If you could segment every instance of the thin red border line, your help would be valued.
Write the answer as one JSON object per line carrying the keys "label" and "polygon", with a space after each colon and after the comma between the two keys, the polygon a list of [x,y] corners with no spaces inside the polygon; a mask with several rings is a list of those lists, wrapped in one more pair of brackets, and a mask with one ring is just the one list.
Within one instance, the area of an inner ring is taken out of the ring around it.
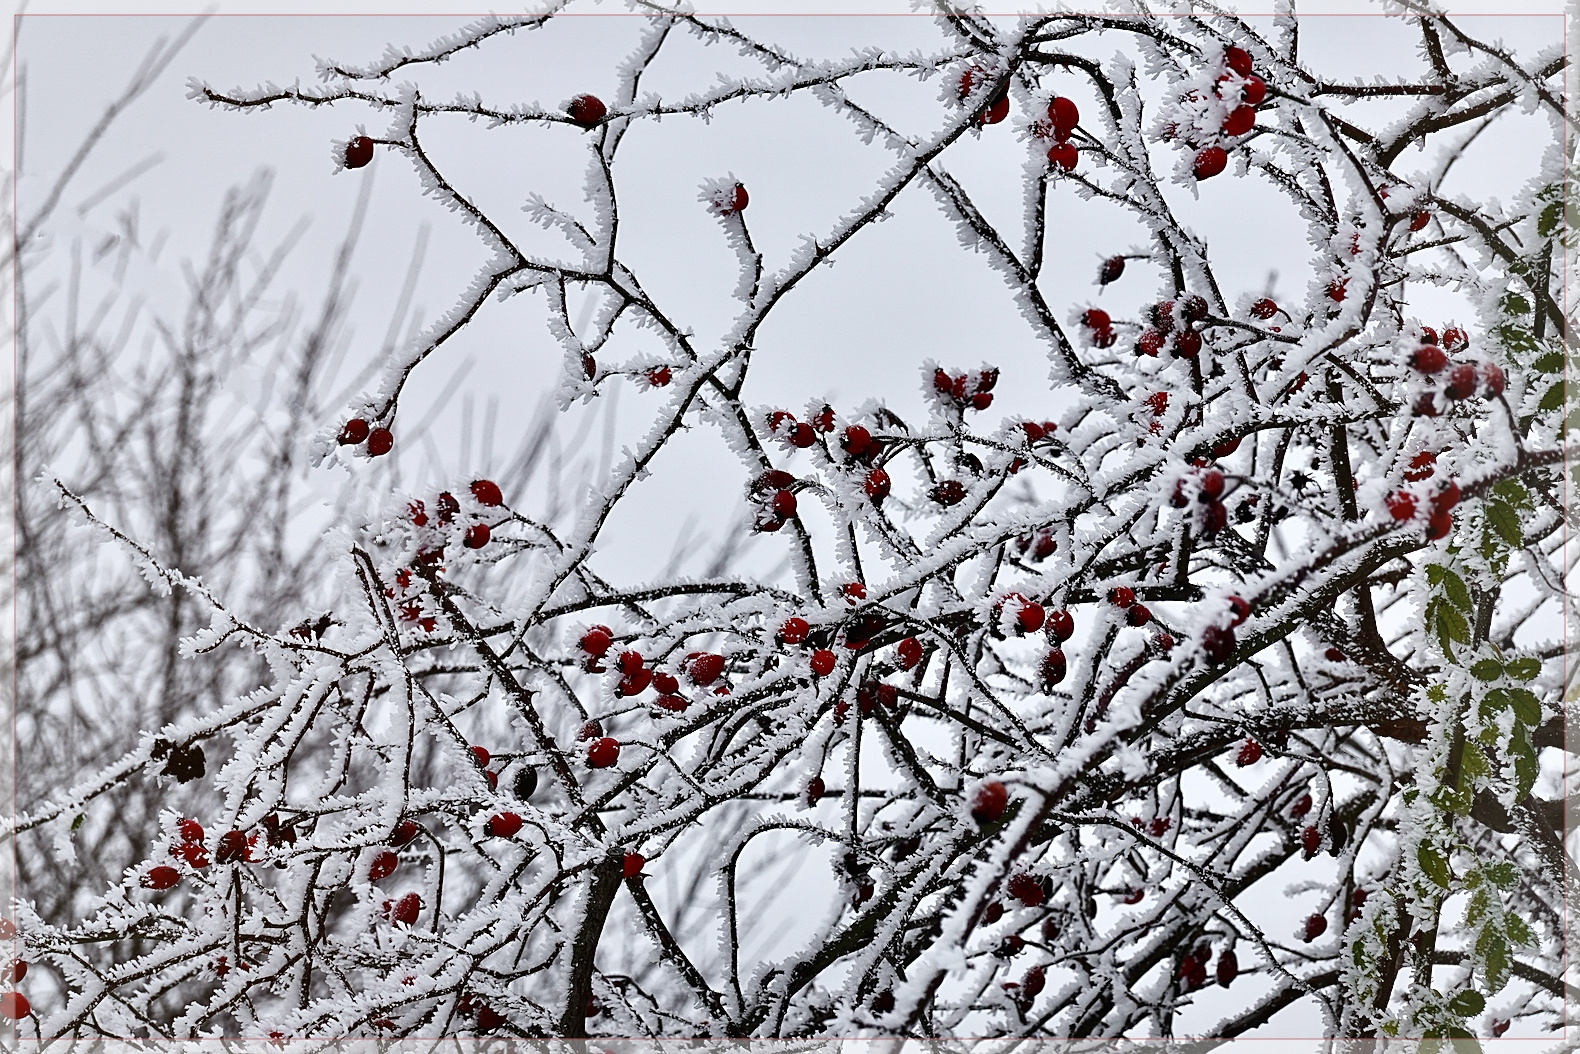
{"label": "thin red border line", "polygon": [[[16,155],[19,145],[16,78],[17,74],[16,43],[24,17],[189,17],[199,14],[235,17],[494,17],[496,12],[470,13],[459,11],[279,11],[17,11],[13,13],[11,79],[11,171],[17,172]],[[17,611],[16,528],[22,484],[17,457],[16,386],[20,385],[17,298],[22,291],[13,277],[11,296],[11,373],[13,380],[11,423],[11,615],[11,641],[15,650],[20,617]],[[935,17],[926,11],[829,11],[694,11],[698,16],[713,17]],[[1448,17],[1556,17],[1563,20],[1563,54],[1570,58],[1568,14],[1535,11],[1443,11]],[[16,755],[17,693],[19,689],[19,672],[15,661],[11,667],[11,803],[16,803],[17,777]],[[1329,1041],[1331,1037],[1231,1037],[1217,1043],[1291,1043],[1295,1041]],[[17,179],[11,180],[11,245],[14,276],[21,249],[17,243]],[[1308,11],[1295,17],[1401,17],[1384,11]],[[366,1041],[373,1044],[389,1041],[462,1041],[469,1037],[342,1037],[340,1041]],[[1563,685],[1569,678],[1569,597],[1566,590],[1563,595]],[[203,1037],[178,1043],[277,1043],[270,1037]],[[591,1037],[571,1041],[623,1043],[691,1041],[649,1037]],[[642,17],[626,11],[562,11],[554,17]],[[1189,1043],[1212,1040],[1216,1037],[1180,1037],[1172,1038],[1122,1038],[1123,1043]],[[895,1037],[821,1037],[814,1041],[841,1043],[874,1043],[891,1040]],[[530,1043],[564,1041],[560,1038],[474,1037],[474,1040]],[[1563,253],[1564,318],[1569,318],[1569,253]],[[1569,124],[1564,124],[1563,194],[1569,184]],[[1563,903],[1564,933],[1563,963],[1569,962],[1569,904]],[[1564,466],[1569,462],[1569,430],[1559,427],[1559,445],[1564,451]],[[1041,11],[984,11],[983,17],[1016,17]],[[11,878],[13,882],[13,902],[16,897],[16,839],[11,839]],[[947,1037],[949,1043],[977,1043],[1006,1037]],[[1043,1037],[1035,1043],[1083,1043],[1089,1041],[1071,1037]],[[1252,11],[1230,11],[1233,17],[1280,17],[1280,13],[1256,13]],[[1564,472],[1561,487],[1564,507],[1569,507],[1569,472]],[[322,1043],[322,1038],[284,1037],[279,1043]],[[1569,390],[1569,358],[1566,353],[1563,374],[1567,409]],[[1569,1038],[1569,1003],[1564,1002],[1563,1039]],[[1058,11],[1062,14],[1097,14],[1114,18],[1112,11]],[[1553,1042],[1548,1038],[1493,1040],[1497,1043],[1519,1043],[1523,1041]],[[770,1037],[748,1043],[791,1043],[795,1041]],[[1564,519],[1564,552],[1569,548],[1569,523]],[[1151,17],[1197,17],[1189,14],[1159,13]],[[1569,209],[1560,210],[1567,230]],[[1117,14],[1117,17],[1147,17],[1136,14]],[[1563,733],[1570,735],[1566,716]],[[1400,1043],[1411,1043],[1411,1037],[1402,1037]],[[13,958],[16,958],[16,940],[13,940]],[[1570,800],[1566,789],[1564,800]]]}

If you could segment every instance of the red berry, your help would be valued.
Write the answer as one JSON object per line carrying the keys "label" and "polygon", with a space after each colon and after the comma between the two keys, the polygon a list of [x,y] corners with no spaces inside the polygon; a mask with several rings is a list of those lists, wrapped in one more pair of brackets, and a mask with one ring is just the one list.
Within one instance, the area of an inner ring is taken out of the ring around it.
{"label": "red berry", "polygon": [[19,1020],[29,1015],[31,1007],[28,999],[23,995],[17,992],[12,991],[0,994],[0,1017],[12,1020]]}
{"label": "red berry", "polygon": [[828,649],[817,649],[812,654],[810,661],[812,672],[819,677],[825,677],[832,673],[835,667],[837,660],[835,653]]}
{"label": "red berry", "polygon": [[811,425],[803,422],[795,424],[790,433],[790,442],[792,446],[801,449],[805,449],[813,445],[816,440],[816,434]]}
{"label": "red berry", "polygon": [[1021,983],[1021,989],[1023,996],[1030,1000],[1034,998],[1045,988],[1045,970],[1041,965],[1030,968],[1024,976]]}
{"label": "red berry", "polygon": [[1204,500],[1215,500],[1221,497],[1224,492],[1226,484],[1226,479],[1221,471],[1214,469],[1203,474],[1200,485],[1200,494],[1204,496]]}
{"label": "red berry", "polygon": [[204,837],[204,830],[201,824],[195,819],[181,819],[177,825],[177,830],[183,841],[190,843],[201,843]]}
{"label": "red berry", "polygon": [[722,674],[725,664],[724,656],[712,653],[702,653],[688,658],[686,669],[693,683],[703,686],[713,683]]}
{"label": "red berry", "polygon": [[246,854],[247,846],[247,837],[244,831],[233,829],[222,835],[215,856],[217,862],[223,864],[242,860]]}
{"label": "red berry", "polygon": [[1126,613],[1127,621],[1130,626],[1137,627],[1146,625],[1151,619],[1150,611],[1145,606],[1138,603],[1129,608]]}
{"label": "red berry", "polygon": [[365,420],[358,418],[354,418],[347,421],[337,438],[338,445],[352,445],[360,443],[368,438],[371,428]]}
{"label": "red berry", "polygon": [[468,528],[463,539],[463,544],[466,548],[479,549],[488,544],[491,537],[491,529],[487,524],[477,523]]}
{"label": "red berry", "polygon": [[1046,115],[1052,126],[1056,138],[1063,140],[1070,135],[1079,123],[1079,111],[1077,105],[1069,98],[1056,96],[1050,100]]}
{"label": "red berry", "polygon": [[1221,173],[1226,167],[1228,158],[1227,153],[1223,148],[1216,146],[1210,146],[1200,151],[1195,157],[1193,164],[1193,174],[1197,180],[1204,180]]}
{"label": "red berry", "polygon": [[931,495],[934,501],[941,505],[948,507],[959,503],[965,496],[965,489],[962,483],[956,480],[945,480],[936,485],[932,490]]}
{"label": "red berry", "polygon": [[415,892],[408,892],[397,900],[389,912],[389,917],[393,922],[409,926],[415,923],[420,915],[422,908],[421,898]]}
{"label": "red berry", "polygon": [[1324,657],[1327,661],[1334,662],[1341,662],[1346,661],[1346,656],[1341,650],[1335,647],[1330,647],[1324,650]]}
{"label": "red berry", "polygon": [[1192,329],[1186,328],[1176,334],[1173,343],[1173,354],[1179,358],[1193,359],[1198,356],[1202,346],[1202,340],[1199,333]]}
{"label": "red berry", "polygon": [[590,766],[594,768],[607,768],[613,766],[618,758],[620,747],[619,743],[613,738],[605,737],[594,740],[589,744],[587,755]]}
{"label": "red berry", "polygon": [[1099,286],[1106,286],[1121,277],[1125,268],[1125,259],[1122,255],[1107,258],[1100,267],[1099,276]]}
{"label": "red berry", "polygon": [[1474,395],[1477,384],[1477,369],[1474,364],[1462,363],[1453,367],[1449,373],[1449,380],[1444,392],[1450,399],[1459,400],[1467,399]]}
{"label": "red berry", "polygon": [[1481,366],[1481,378],[1484,391],[1484,397],[1491,399],[1501,395],[1505,389],[1506,381],[1504,372],[1500,366],[1491,362],[1483,362]]}
{"label": "red berry", "polygon": [[473,746],[469,748],[480,766],[487,766],[491,760],[491,755],[487,748],[480,746]]}
{"label": "red berry", "polygon": [[1250,311],[1253,316],[1262,320],[1269,320],[1280,310],[1273,300],[1264,297],[1258,300],[1251,306]]}
{"label": "red berry", "polygon": [[1045,692],[1050,690],[1064,679],[1067,673],[1067,661],[1062,649],[1052,648],[1044,657],[1041,668],[1042,686]]}
{"label": "red berry", "polygon": [[1432,507],[1434,511],[1447,513],[1457,504],[1461,496],[1460,487],[1453,480],[1446,480],[1441,483],[1437,492],[1432,499]]}
{"label": "red berry", "polygon": [[770,501],[770,507],[775,515],[781,519],[788,519],[794,516],[796,512],[797,502],[795,494],[788,490],[778,490]]}
{"label": "red berry", "polygon": [[1314,940],[1325,932],[1328,925],[1328,921],[1325,915],[1313,914],[1305,922],[1303,932],[1303,939],[1307,942]]}
{"label": "red berry", "polygon": [[1451,515],[1446,511],[1439,510],[1432,513],[1429,517],[1427,535],[1427,539],[1435,541],[1448,535],[1452,529],[1453,523]]}
{"label": "red berry", "polygon": [[600,657],[607,653],[612,643],[612,635],[608,627],[594,626],[587,630],[580,639],[579,646],[583,651],[594,657]]}
{"label": "red berry", "polygon": [[1244,50],[1236,46],[1231,45],[1226,48],[1224,54],[1226,65],[1232,70],[1242,76],[1250,75],[1253,67],[1251,56]]}
{"label": "red berry", "polygon": [[862,582],[850,582],[845,584],[840,588],[848,603],[853,603],[866,598],[866,588]]}
{"label": "red berry", "polygon": [[1429,478],[1435,473],[1436,459],[1435,451],[1421,451],[1412,457],[1409,463],[1409,467],[1404,474],[1404,479],[1413,482],[1418,482]]}
{"label": "red berry", "polygon": [[1261,759],[1264,749],[1254,740],[1248,739],[1242,745],[1236,755],[1236,766],[1241,767],[1248,767]]}
{"label": "red berry", "polygon": [[1172,650],[1175,642],[1171,634],[1164,632],[1160,632],[1154,637],[1153,642],[1157,650],[1162,653],[1167,653]]}
{"label": "red berry", "polygon": [[1202,645],[1207,656],[1213,663],[1225,663],[1232,657],[1236,642],[1234,631],[1209,625],[1202,633]]}
{"label": "red berry", "polygon": [[13,961],[11,965],[11,972],[13,983],[18,983],[23,980],[27,972],[29,963],[19,958]]}
{"label": "red berry", "polygon": [[654,705],[664,710],[675,713],[685,712],[689,704],[687,699],[677,694],[661,694],[653,700]]}
{"label": "red berry", "polygon": [[1415,515],[1416,507],[1416,499],[1411,493],[1404,491],[1397,491],[1388,495],[1385,501],[1386,508],[1393,519],[1402,522],[1410,519]]}
{"label": "red berry", "polygon": [[157,890],[166,890],[175,886],[180,880],[180,873],[176,868],[166,865],[159,865],[152,868],[139,879],[140,885],[146,888]]}
{"label": "red berry", "polygon": [[618,695],[626,697],[638,695],[647,689],[652,682],[653,678],[652,671],[645,669],[639,669],[623,676],[618,683],[616,690]]}
{"label": "red berry", "polygon": [[1434,344],[1423,344],[1414,351],[1411,361],[1416,370],[1429,375],[1434,374],[1442,370],[1447,363],[1447,358],[1443,350]]}
{"label": "red berry", "polygon": [[649,384],[654,387],[664,387],[672,382],[672,372],[668,366],[660,366],[647,371],[645,376]]}
{"label": "red berry", "polygon": [[606,107],[596,96],[586,94],[575,97],[570,103],[567,110],[572,121],[585,128],[591,128],[598,124],[606,115]]}
{"label": "red berry", "polygon": [[662,695],[673,695],[679,690],[679,683],[677,679],[667,672],[660,671],[653,674],[652,684],[656,692]]}
{"label": "red berry", "polygon": [[1309,793],[1305,793],[1293,803],[1290,809],[1290,813],[1292,817],[1298,819],[1303,817],[1309,812],[1313,805],[1313,801],[1312,797]]}
{"label": "red berry", "polygon": [[1308,860],[1314,858],[1320,849],[1321,841],[1321,836],[1317,827],[1309,825],[1303,828],[1301,838],[1304,858]]}
{"label": "red berry", "polygon": [[1508,1029],[1511,1023],[1509,1019],[1495,1019],[1490,1026],[1490,1032],[1493,1037],[1501,1037]]}
{"label": "red berry", "polygon": [[625,651],[618,656],[617,664],[622,673],[633,674],[643,670],[645,666],[645,658],[637,651]]}
{"label": "red berry", "polygon": [[992,393],[980,391],[971,396],[969,403],[972,409],[980,411],[988,408],[994,399]]}
{"label": "red berry", "polygon": [[825,405],[814,417],[812,423],[815,429],[820,432],[827,433],[832,431],[834,427],[834,412],[832,407]]}
{"label": "red berry", "polygon": [[1148,328],[1142,331],[1137,342],[1137,353],[1156,357],[1163,346],[1165,341],[1164,335],[1157,330]]}
{"label": "red berry", "polygon": [[1219,956],[1216,968],[1216,977],[1220,986],[1228,987],[1238,975],[1238,965],[1236,953],[1231,949],[1225,949]]}
{"label": "red berry", "polygon": [[1248,618],[1251,610],[1249,603],[1238,595],[1231,595],[1226,599],[1232,614],[1232,625],[1238,626]]}
{"label": "red berry", "polygon": [[480,504],[487,507],[495,507],[501,505],[503,500],[501,491],[497,484],[489,480],[477,480],[472,482],[470,489],[475,500]]}
{"label": "red berry", "polygon": [[391,845],[397,848],[403,847],[411,842],[418,833],[419,827],[414,821],[407,819],[399,822],[389,841]]}
{"label": "red berry", "polygon": [[1468,334],[1463,330],[1456,327],[1449,327],[1442,332],[1442,344],[1447,351],[1454,352],[1468,346]]}
{"label": "red berry", "polygon": [[815,805],[826,792],[825,782],[821,777],[813,776],[808,782],[805,790],[805,794],[808,804]]}
{"label": "red berry", "polygon": [[795,616],[786,620],[779,632],[780,640],[788,644],[800,644],[806,640],[810,631],[810,626],[805,620]]}
{"label": "red berry", "polygon": [[983,125],[990,125],[1002,122],[1008,115],[1010,104],[1007,95],[1000,95],[993,101],[979,119],[979,123]]}
{"label": "red berry", "polygon": [[1111,319],[1108,313],[1098,308],[1090,308],[1084,312],[1081,318],[1082,324],[1093,329],[1108,329],[1111,325]]}
{"label": "red berry", "polygon": [[646,862],[645,857],[639,853],[628,852],[623,855],[622,876],[628,878],[639,875]]}
{"label": "red berry", "polygon": [[725,214],[740,213],[746,208],[749,202],[749,195],[743,184],[736,182],[725,203],[723,210]]}
{"label": "red berry", "polygon": [[1256,112],[1251,106],[1243,105],[1232,110],[1222,125],[1222,131],[1228,136],[1240,136],[1250,131],[1254,126],[1256,118]]}
{"label": "red berry", "polygon": [[1267,86],[1264,80],[1254,74],[1246,74],[1241,90],[1241,98],[1243,102],[1252,106],[1258,105],[1266,99],[1267,93]]}
{"label": "red berry", "polygon": [[1044,895],[1042,887],[1038,880],[1032,876],[1024,873],[1018,873],[1011,876],[1007,883],[1007,891],[1024,905],[1030,907],[1035,907],[1043,903]]}
{"label": "red berry", "polygon": [[381,456],[391,451],[393,447],[393,436],[390,430],[385,428],[376,428],[369,433],[367,441],[367,450],[370,456]]}
{"label": "red berry", "polygon": [[1224,458],[1229,456],[1236,452],[1241,442],[1241,437],[1237,436],[1216,445],[1212,448],[1213,456],[1219,458]]}
{"label": "red berry", "polygon": [[1049,632],[1061,643],[1070,639],[1074,630],[1074,619],[1069,611],[1063,609],[1047,613],[1046,624]]}
{"label": "red berry", "polygon": [[1000,781],[988,781],[978,787],[973,797],[971,805],[971,816],[980,824],[990,823],[999,819],[1005,810],[1008,800],[1006,786]]}
{"label": "red berry", "polygon": [[934,373],[933,380],[935,391],[945,395],[951,394],[953,387],[953,381],[949,374],[941,368],[937,368]]}
{"label": "red berry", "polygon": [[914,668],[921,660],[923,656],[923,647],[916,637],[908,637],[899,642],[897,649],[897,655],[901,668],[907,670]]}
{"label": "red berry", "polygon": [[864,481],[864,492],[875,501],[880,501],[888,496],[891,490],[891,480],[889,475],[883,468],[873,468],[867,474]]}
{"label": "red berry", "polygon": [[394,873],[398,865],[398,855],[390,850],[383,850],[376,855],[370,864],[368,872],[369,881],[378,881]]}
{"label": "red berry", "polygon": [[357,169],[367,166],[373,160],[375,144],[372,139],[366,136],[357,136],[350,139],[347,143],[344,150],[344,166],[349,169]]}
{"label": "red berry", "polygon": [[1043,607],[1039,604],[1024,600],[1016,616],[1016,622],[1019,629],[1024,632],[1034,632],[1043,626],[1045,614]]}
{"label": "red berry", "polygon": [[1325,290],[1328,298],[1336,302],[1340,302],[1344,300],[1347,294],[1347,286],[1349,279],[1345,277],[1332,279]]}
{"label": "red berry", "polygon": [[1133,589],[1125,586],[1111,588],[1109,595],[1109,601],[1116,606],[1122,608],[1128,608],[1136,603],[1136,597]]}
{"label": "red berry", "polygon": [[1423,210],[1412,213],[1408,229],[1412,232],[1417,232],[1425,228],[1428,224],[1430,220],[1430,212]]}
{"label": "red berry", "polygon": [[1047,151],[1047,158],[1051,166],[1057,167],[1067,172],[1072,171],[1078,166],[1079,154],[1074,144],[1067,142],[1060,142]]}
{"label": "red berry", "polygon": [[1363,887],[1358,887],[1353,890],[1352,897],[1352,904],[1358,908],[1364,906],[1368,899],[1369,895],[1369,891]]}

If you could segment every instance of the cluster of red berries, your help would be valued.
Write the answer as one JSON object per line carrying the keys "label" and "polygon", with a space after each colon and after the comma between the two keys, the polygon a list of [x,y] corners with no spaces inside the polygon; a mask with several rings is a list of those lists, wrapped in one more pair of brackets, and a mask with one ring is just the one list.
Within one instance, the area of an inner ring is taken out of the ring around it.
{"label": "cluster of red berries", "polygon": [[[1213,957],[1210,943],[1203,941],[1192,951],[1181,958],[1178,975],[1186,991],[1192,991],[1205,985],[1207,981],[1206,967]],[[1236,953],[1231,947],[1219,952],[1215,973],[1219,986],[1228,987],[1238,975],[1239,969]]]}
{"label": "cluster of red berries", "polygon": [[760,532],[775,532],[782,528],[788,520],[796,515],[797,505],[796,492],[798,482],[794,476],[782,470],[770,470],[753,481],[748,488],[749,497],[759,504],[754,523],[754,530]]}
{"label": "cluster of red berries", "polygon": [[366,453],[371,457],[381,456],[393,449],[393,436],[390,430],[384,427],[371,427],[364,418],[352,418],[346,422],[337,438],[337,444],[344,446],[355,446],[365,444]]}
{"label": "cluster of red berries", "polygon": [[[1009,101],[1006,86],[992,95],[976,118],[978,127],[1000,123],[1007,117],[1009,110]],[[978,86],[988,83],[992,78],[988,71],[980,66],[973,65],[963,73],[959,81],[958,99],[963,103]]]}
{"label": "cluster of red berries", "polygon": [[798,422],[794,415],[784,410],[775,410],[768,415],[768,429],[771,434],[781,439],[787,446],[800,449],[810,448],[816,441],[817,433],[833,432],[835,424],[832,408],[827,407],[813,416],[812,422]]}
{"label": "cluster of red berries", "polygon": [[1177,301],[1169,300],[1161,301],[1147,308],[1147,324],[1140,332],[1135,349],[1137,354],[1156,357],[1167,343],[1174,358],[1195,359],[1202,349],[1202,340],[1198,326],[1209,317],[1210,306],[1202,296],[1191,294]]}
{"label": "cluster of red berries", "polygon": [[985,410],[993,403],[992,391],[999,378],[999,370],[990,367],[973,374],[966,372],[952,374],[941,368],[935,369],[933,376],[933,391],[935,399],[959,412],[969,409]]}
{"label": "cluster of red berries", "polygon": [[[1039,138],[1052,138],[1056,143],[1046,152],[1050,167],[1067,172],[1074,170],[1078,162],[1078,150],[1069,140],[1079,121],[1079,109],[1071,99],[1055,96],[1049,102],[1046,119],[1037,123],[1033,133]],[[1115,258],[1120,260],[1119,271],[1123,269],[1123,258]]]}
{"label": "cluster of red berries", "polygon": [[1040,668],[1041,683],[1044,692],[1049,692],[1067,676],[1067,660],[1061,645],[1073,636],[1075,625],[1073,616],[1066,608],[1044,612],[1043,626],[1045,635],[1051,638],[1052,645],[1043,657]]}
{"label": "cluster of red berries", "polygon": [[1104,310],[1097,308],[1090,308],[1082,312],[1079,318],[1080,323],[1086,332],[1091,343],[1097,348],[1109,348],[1116,342],[1117,337],[1113,329],[1110,315]]}
{"label": "cluster of red berries", "polygon": [[[1455,481],[1445,479],[1438,483],[1428,499],[1424,503],[1414,489],[1399,489],[1385,497],[1385,506],[1393,519],[1399,522],[1411,521],[1422,512],[1426,512],[1428,521],[1427,538],[1434,541],[1446,536],[1453,527],[1451,512],[1461,497],[1460,489]],[[1417,484],[1433,478],[1437,470],[1437,455],[1434,451],[1424,450],[1413,455],[1403,475],[1404,481]]]}
{"label": "cluster of red berries", "polygon": [[1501,396],[1506,386],[1504,371],[1495,363],[1484,360],[1480,362],[1450,361],[1449,355],[1467,348],[1470,340],[1463,330],[1452,327],[1443,330],[1441,346],[1435,330],[1422,326],[1419,345],[1410,356],[1410,364],[1419,373],[1434,379],[1435,387],[1420,393],[1412,409],[1419,416],[1438,417],[1445,399],[1449,403],[1466,400],[1481,392],[1484,399],[1493,399]]}
{"label": "cluster of red berries", "polygon": [[1214,94],[1229,107],[1219,129],[1218,141],[1201,147],[1193,160],[1192,171],[1197,180],[1204,180],[1220,173],[1226,168],[1228,155],[1221,141],[1245,135],[1255,126],[1256,107],[1266,99],[1267,83],[1254,73],[1251,55],[1239,47],[1229,46],[1224,51],[1224,68],[1214,87]]}
{"label": "cluster of red berries", "polygon": [[[1235,629],[1248,618],[1251,610],[1249,603],[1237,595],[1227,596],[1227,624],[1210,624],[1203,630],[1201,641],[1203,649],[1209,660],[1216,664],[1228,663],[1232,657],[1237,643]],[[1261,757],[1260,746],[1249,740],[1248,745],[1255,747],[1255,755],[1244,764],[1252,764]],[[1247,755],[1247,748],[1242,746],[1242,756]]]}
{"label": "cluster of red berries", "polygon": [[[1228,512],[1225,500],[1228,481],[1223,471],[1213,468],[1193,474],[1194,478],[1197,503],[1204,507],[1201,519],[1201,530],[1204,536],[1213,536],[1227,526]],[[1170,500],[1171,507],[1184,508],[1190,506],[1188,483],[1192,477],[1182,477],[1176,481]],[[1237,439],[1231,448],[1228,443],[1222,445],[1230,454],[1238,445]]]}

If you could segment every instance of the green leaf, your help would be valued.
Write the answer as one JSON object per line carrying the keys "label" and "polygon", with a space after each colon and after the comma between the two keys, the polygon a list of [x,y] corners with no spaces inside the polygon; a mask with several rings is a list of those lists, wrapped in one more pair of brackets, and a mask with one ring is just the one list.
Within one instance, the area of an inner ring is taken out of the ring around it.
{"label": "green leaf", "polygon": [[1516,725],[1516,734],[1512,736],[1508,752],[1512,758],[1516,785],[1516,798],[1522,799],[1529,794],[1534,784],[1538,770],[1536,753],[1523,729]]}
{"label": "green leaf", "polygon": [[1504,668],[1502,664],[1493,659],[1482,659],[1473,664],[1470,669],[1473,676],[1482,681],[1489,682],[1499,679],[1504,674]]}
{"label": "green leaf", "polygon": [[78,830],[86,820],[85,814],[78,813],[74,818],[70,826],[70,830],[74,831]]}
{"label": "green leaf", "polygon": [[1524,681],[1532,680],[1540,674],[1541,666],[1541,661],[1535,657],[1525,656],[1512,659],[1505,667],[1505,672],[1511,677],[1517,680]]}
{"label": "green leaf", "polygon": [[1436,623],[1440,649],[1450,662],[1456,662],[1452,646],[1452,638],[1444,620],[1439,618]]}
{"label": "green leaf", "polygon": [[1510,505],[1518,509],[1532,507],[1532,501],[1526,488],[1515,479],[1503,479],[1493,486],[1493,492]]}
{"label": "green leaf", "polygon": [[1481,993],[1467,988],[1456,993],[1448,1002],[1449,1009],[1462,1017],[1471,1017],[1479,1014],[1485,1009],[1485,998]]}
{"label": "green leaf", "polygon": [[1461,755],[1460,788],[1468,791],[1491,773],[1491,767],[1485,756],[1474,742],[1468,740],[1464,743]]}
{"label": "green leaf", "polygon": [[1542,412],[1556,410],[1563,404],[1565,397],[1565,384],[1561,381],[1552,386],[1544,393],[1539,402],[1537,409]]}
{"label": "green leaf", "polygon": [[1480,715],[1484,718],[1492,719],[1498,713],[1512,706],[1512,700],[1507,690],[1500,688],[1494,688],[1487,691],[1480,702]]}
{"label": "green leaf", "polygon": [[1522,315],[1527,313],[1531,310],[1530,303],[1520,294],[1511,291],[1504,296],[1500,305],[1505,314],[1512,315]]}
{"label": "green leaf", "polygon": [[1528,924],[1518,915],[1511,912],[1504,916],[1505,931],[1510,941],[1518,945],[1529,945],[1534,943],[1533,934]]}
{"label": "green leaf", "polygon": [[1428,564],[1425,568],[1427,579],[1429,584],[1434,586],[1440,584],[1443,580],[1446,569],[1439,565],[1435,564]]}
{"label": "green leaf", "polygon": [[1506,861],[1500,861],[1487,865],[1484,869],[1487,879],[1492,883],[1500,888],[1511,888],[1518,880],[1518,870],[1512,862]]}
{"label": "green leaf", "polygon": [[1488,521],[1503,541],[1513,548],[1523,545],[1523,536],[1517,512],[1509,505],[1501,501],[1489,501],[1486,506]]}
{"label": "green leaf", "polygon": [[1528,689],[1516,688],[1509,691],[1510,699],[1517,720],[1526,725],[1534,727],[1542,722],[1542,711],[1540,702],[1536,695]]}
{"label": "green leaf", "polygon": [[1454,572],[1445,568],[1443,582],[1448,599],[1460,610],[1468,612],[1472,609],[1472,601],[1469,591],[1462,579]]}
{"label": "green leaf", "polygon": [[1545,238],[1551,236],[1559,227],[1562,219],[1563,209],[1563,204],[1561,200],[1555,200],[1542,209],[1538,215],[1537,230],[1539,236]]}
{"label": "green leaf", "polygon": [[1490,991],[1497,992],[1507,983],[1510,971],[1511,953],[1507,942],[1498,928],[1492,924],[1481,929],[1476,942],[1476,953],[1485,965],[1484,981]]}
{"label": "green leaf", "polygon": [[1452,607],[1444,606],[1439,608],[1439,623],[1440,631],[1456,642],[1467,645],[1470,641],[1470,635],[1468,627],[1462,615]]}
{"label": "green leaf", "polygon": [[1422,842],[1418,847],[1417,859],[1422,872],[1434,883],[1443,888],[1449,888],[1452,876],[1446,861],[1430,844]]}
{"label": "green leaf", "polygon": [[1534,361],[1533,368],[1541,372],[1554,374],[1562,373],[1564,360],[1561,352],[1554,351],[1541,356]]}

